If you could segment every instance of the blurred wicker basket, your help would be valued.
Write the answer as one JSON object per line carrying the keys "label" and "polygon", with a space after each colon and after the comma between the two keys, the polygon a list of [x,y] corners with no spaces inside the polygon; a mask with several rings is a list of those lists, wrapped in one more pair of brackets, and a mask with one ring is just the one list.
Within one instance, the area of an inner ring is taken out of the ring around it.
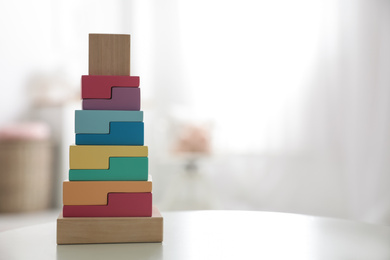
{"label": "blurred wicker basket", "polygon": [[0,212],[19,212],[45,209],[49,207],[51,203],[52,171],[51,165],[52,155],[52,151],[50,142],[46,140],[0,140]]}

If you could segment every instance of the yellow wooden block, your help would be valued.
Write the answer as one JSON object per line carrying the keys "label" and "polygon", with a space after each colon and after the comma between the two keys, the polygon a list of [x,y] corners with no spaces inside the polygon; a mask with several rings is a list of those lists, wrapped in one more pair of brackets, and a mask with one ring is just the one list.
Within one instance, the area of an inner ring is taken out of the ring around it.
{"label": "yellow wooden block", "polygon": [[152,180],[150,174],[148,181],[63,181],[63,205],[107,205],[107,201],[108,193],[148,193],[152,192]]}
{"label": "yellow wooden block", "polygon": [[120,34],[89,34],[89,75],[115,75],[130,76],[130,35]]}
{"label": "yellow wooden block", "polygon": [[108,145],[71,145],[70,150],[69,157],[70,169],[109,169],[109,157],[148,157],[148,146],[132,146],[116,145],[112,146]]}
{"label": "yellow wooden block", "polygon": [[117,243],[140,242],[163,242],[163,218],[157,208],[153,207],[152,217],[85,217],[71,217],[65,218],[60,215],[57,220],[57,244],[80,244],[103,243]]}

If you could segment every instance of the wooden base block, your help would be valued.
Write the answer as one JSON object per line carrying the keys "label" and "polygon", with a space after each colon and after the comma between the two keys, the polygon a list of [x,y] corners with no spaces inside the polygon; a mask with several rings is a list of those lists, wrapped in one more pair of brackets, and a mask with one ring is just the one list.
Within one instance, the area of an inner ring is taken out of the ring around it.
{"label": "wooden base block", "polygon": [[109,122],[143,122],[143,111],[117,111],[95,110],[75,110],[75,133],[88,134],[109,134]]}
{"label": "wooden base block", "polygon": [[70,150],[69,157],[70,169],[109,169],[109,157],[148,157],[148,146],[115,145],[111,146],[109,145],[71,145]]}
{"label": "wooden base block", "polygon": [[144,143],[144,122],[110,122],[110,134],[76,134],[75,141],[76,145],[135,145],[142,146]]}
{"label": "wooden base block", "polygon": [[69,169],[69,180],[72,181],[146,181],[148,178],[148,157],[109,157],[109,169]]}
{"label": "wooden base block", "polygon": [[110,76],[104,75],[98,76],[88,75],[90,76],[84,75],[81,81],[81,93],[82,99],[108,99],[112,98],[112,88],[115,87],[119,88],[123,87],[130,88],[128,87],[134,88],[138,88],[140,83],[140,78],[137,76]]}
{"label": "wooden base block", "polygon": [[63,216],[66,217],[152,217],[152,193],[108,193],[107,205],[63,205]]}
{"label": "wooden base block", "polygon": [[112,97],[109,99],[82,99],[82,110],[115,110],[136,111],[140,110],[140,88],[128,88],[124,87],[120,88],[116,87],[112,87]]}
{"label": "wooden base block", "polygon": [[152,180],[150,175],[148,181],[63,181],[63,205],[107,205],[107,193],[145,193],[152,192]]}
{"label": "wooden base block", "polygon": [[114,217],[104,218],[98,217],[90,218],[86,217],[80,218],[65,218],[60,215],[57,220],[57,244],[76,244],[109,243],[149,242],[163,242],[163,218],[157,208],[153,207],[152,217]]}

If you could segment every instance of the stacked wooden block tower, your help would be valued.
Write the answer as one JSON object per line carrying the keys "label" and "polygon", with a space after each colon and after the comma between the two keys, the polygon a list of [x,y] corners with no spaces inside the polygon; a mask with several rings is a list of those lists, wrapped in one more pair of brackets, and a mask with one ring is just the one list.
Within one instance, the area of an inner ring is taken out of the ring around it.
{"label": "stacked wooden block tower", "polygon": [[144,145],[144,134],[143,111],[140,111],[140,98],[139,77],[130,76],[130,35],[96,34],[89,34],[89,75],[82,76],[81,88],[82,96],[82,110],[75,110],[75,145],[70,146],[69,159],[70,163],[69,180],[63,182],[63,209],[62,214],[57,220],[57,244],[108,243],[141,242],[161,242],[163,237],[163,219],[157,208],[152,206],[152,182],[151,177],[148,173],[148,147]]}

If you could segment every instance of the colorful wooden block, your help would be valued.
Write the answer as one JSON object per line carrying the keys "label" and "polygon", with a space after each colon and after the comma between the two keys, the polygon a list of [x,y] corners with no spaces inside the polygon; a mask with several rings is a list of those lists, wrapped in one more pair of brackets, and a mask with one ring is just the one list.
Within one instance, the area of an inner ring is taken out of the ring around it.
{"label": "colorful wooden block", "polygon": [[75,141],[76,145],[144,145],[144,122],[110,122],[110,134],[76,134]]}
{"label": "colorful wooden block", "polygon": [[123,87],[130,88],[138,88],[140,84],[140,78],[137,76],[119,76],[97,75],[83,75],[81,79],[81,93],[82,99],[108,99],[112,98],[112,88],[114,87],[119,88]]}
{"label": "colorful wooden block", "polygon": [[111,99],[82,99],[82,109],[87,110],[130,110],[135,111],[140,110],[140,88],[129,88],[121,87],[123,88],[113,87],[112,90],[112,95]]}
{"label": "colorful wooden block", "polygon": [[75,110],[75,133],[86,134],[93,134],[91,133],[100,134],[109,134],[109,122],[143,122],[143,111],[116,111],[94,110]]}
{"label": "colorful wooden block", "polygon": [[80,244],[103,243],[118,243],[141,242],[163,242],[163,218],[157,208],[153,207],[151,217],[89,217],[71,218],[63,217],[61,213],[57,220],[57,244]]}
{"label": "colorful wooden block", "polygon": [[96,145],[71,145],[70,150],[69,157],[70,169],[109,169],[109,157],[148,157],[148,146],[131,146],[119,145],[115,146],[103,145],[102,146]]}
{"label": "colorful wooden block", "polygon": [[63,181],[63,205],[107,205],[107,193],[148,193],[152,192],[152,181],[150,176],[148,181]]}
{"label": "colorful wooden block", "polygon": [[107,205],[63,205],[63,216],[66,217],[152,217],[152,193],[108,193],[108,201]]}
{"label": "colorful wooden block", "polygon": [[89,34],[89,75],[130,75],[130,35],[118,34]]}
{"label": "colorful wooden block", "polygon": [[69,180],[72,181],[146,181],[148,178],[148,157],[109,157],[109,169],[69,169]]}

